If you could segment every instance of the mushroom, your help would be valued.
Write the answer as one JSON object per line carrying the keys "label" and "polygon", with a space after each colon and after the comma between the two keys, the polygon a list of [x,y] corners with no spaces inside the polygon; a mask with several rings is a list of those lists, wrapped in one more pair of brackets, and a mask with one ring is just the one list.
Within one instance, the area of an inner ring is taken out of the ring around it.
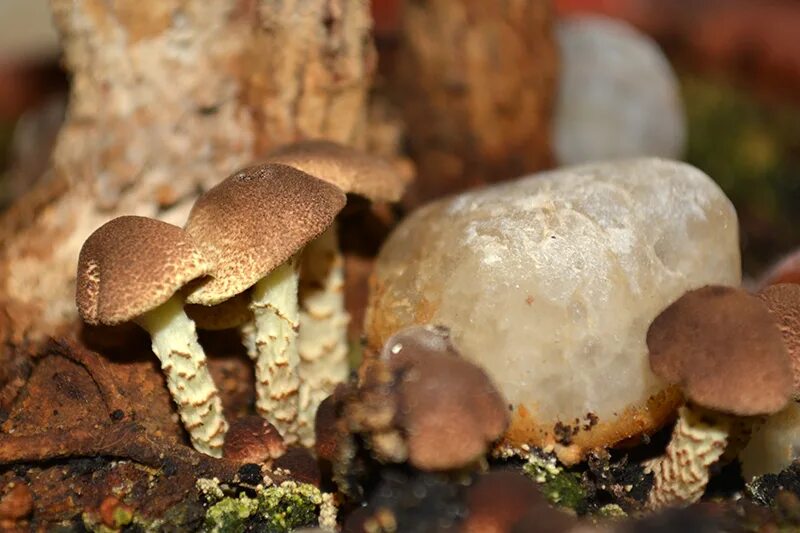
{"label": "mushroom", "polygon": [[406,462],[421,470],[436,471],[459,469],[476,461],[487,452],[491,444],[502,435],[508,424],[509,416],[505,401],[482,368],[460,357],[446,337],[446,330],[435,327],[416,326],[400,331],[388,341],[380,358],[365,362],[358,398],[345,407],[351,432],[366,434],[374,455],[383,462]]}
{"label": "mushroom", "polygon": [[268,463],[282,456],[286,451],[285,443],[275,427],[259,416],[246,416],[233,422],[226,436],[223,448],[224,457],[239,462],[261,464]]}
{"label": "mushroom", "polygon": [[[338,241],[337,228],[335,222],[319,237],[308,244],[304,251],[301,270],[300,286],[301,298],[299,345],[301,383],[299,393],[300,411],[298,417],[298,430],[302,444],[308,446],[314,445],[314,417],[320,402],[332,393],[336,385],[345,381],[349,372],[347,334],[348,315],[345,310],[343,260]],[[399,200],[409,180],[384,159],[333,142],[322,140],[306,140],[281,147],[268,156],[267,162],[287,165],[334,184],[349,195],[359,196],[373,202],[395,202]]]}
{"label": "mushroom", "polygon": [[195,449],[216,457],[220,457],[227,424],[223,416],[220,397],[207,368],[204,351],[198,342],[194,322],[184,313],[182,296],[179,290],[191,281],[209,273],[210,265],[186,233],[178,227],[159,221],[139,216],[124,216],[112,220],[99,228],[85,241],[79,255],[77,278],[76,304],[83,320],[90,324],[114,325],[133,320],[150,334],[154,352],[161,362],[172,397]]}
{"label": "mushroom", "polygon": [[717,286],[708,286],[686,293],[657,316],[648,330],[647,343],[650,353],[650,365],[654,373],[667,382],[681,386],[688,402],[682,407],[665,454],[648,462],[646,469],[654,474],[653,486],[648,498],[648,505],[653,508],[692,503],[701,497],[709,478],[708,468],[719,459],[726,447],[733,422],[739,417],[763,416],[777,412],[785,406],[791,397],[791,372],[787,353],[777,325],[764,304],[756,297],[740,289]]}
{"label": "mushroom", "polygon": [[756,295],[762,299],[777,322],[786,347],[788,352],[792,368],[794,395],[794,400],[800,400],[800,285],[796,284],[785,283],[767,286]]}
{"label": "mushroom", "polygon": [[187,296],[187,303],[215,306],[251,288],[249,305],[254,317],[241,328],[249,354],[255,360],[257,411],[276,427],[288,444],[296,441],[297,393],[299,388],[297,338],[299,323],[298,296],[298,277],[299,257],[304,246],[322,233],[332,222],[345,203],[345,194],[335,186],[288,166],[277,164],[263,164],[239,171],[199,197],[189,216],[185,228],[212,265],[211,278],[201,281]]}

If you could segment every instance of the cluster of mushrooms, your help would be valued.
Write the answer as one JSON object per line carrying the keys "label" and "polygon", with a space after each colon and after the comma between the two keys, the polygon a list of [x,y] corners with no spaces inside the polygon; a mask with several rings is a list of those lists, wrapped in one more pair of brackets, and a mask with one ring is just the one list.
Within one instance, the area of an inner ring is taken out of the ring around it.
{"label": "cluster of mushrooms", "polygon": [[348,317],[344,309],[342,259],[337,242],[336,219],[351,193],[384,203],[398,200],[407,182],[387,161],[327,141],[306,141],[286,146],[270,155],[265,163],[238,171],[198,197],[183,228],[143,216],[121,216],[100,227],[85,242],[79,255],[76,301],[80,315],[87,324],[115,325],[133,320],[151,335],[153,351],[158,357],[183,424],[196,450],[219,458],[228,428],[218,391],[207,368],[204,351],[198,340],[196,329],[238,328],[248,353],[255,363],[257,412],[277,429],[287,443],[314,444],[313,423],[318,404],[349,376],[346,332]]}
{"label": "cluster of mushrooms", "polygon": [[[290,145],[273,153],[265,163],[236,172],[198,198],[183,228],[145,217],[123,216],[106,223],[89,237],[80,252],[76,301],[82,318],[89,324],[113,325],[135,320],[150,335],[180,417],[197,451],[255,462],[281,455],[291,443],[314,446],[319,460],[329,462],[340,492],[359,498],[364,494],[354,475],[364,458],[384,464],[404,464],[423,472],[459,471],[481,462],[509,427],[508,404],[483,369],[460,357],[445,329],[430,325],[401,330],[360,366],[358,378],[348,382],[346,325],[349,320],[343,304],[343,270],[335,221],[351,193],[380,203],[399,200],[407,181],[387,162],[329,142],[309,141]],[[687,292],[652,321],[647,337],[651,369],[685,398],[665,453],[643,465],[653,482],[645,506],[654,509],[697,502],[707,487],[710,466],[735,459],[759,425],[800,397],[800,285],[778,283],[753,294],[738,288],[710,286]],[[255,367],[258,418],[249,417],[232,430],[245,437],[225,440],[229,427],[195,329],[237,328]]]}

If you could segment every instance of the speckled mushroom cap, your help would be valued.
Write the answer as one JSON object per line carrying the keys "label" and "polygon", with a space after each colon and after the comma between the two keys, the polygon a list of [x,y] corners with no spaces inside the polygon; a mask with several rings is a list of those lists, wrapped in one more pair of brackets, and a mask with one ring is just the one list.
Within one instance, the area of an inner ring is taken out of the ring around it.
{"label": "speckled mushroom cap", "polygon": [[79,313],[87,323],[113,325],[128,321],[164,303],[179,289],[192,280],[208,273],[210,266],[182,229],[167,223],[141,216],[122,216],[108,222],[96,230],[83,244],[78,260],[76,300]]}
{"label": "speckled mushroom cap", "polygon": [[263,164],[239,171],[202,195],[196,202],[190,214],[185,228],[214,267],[211,278],[195,287],[186,299],[188,303],[215,305],[244,291],[288,259],[327,228],[345,204],[345,195],[338,187],[291,167],[278,164]]}
{"label": "speckled mushroom cap", "polygon": [[769,414],[782,409],[791,397],[792,376],[787,352],[775,321],[761,300],[741,289],[718,286],[707,286],[685,294],[656,317],[648,331],[647,340],[652,371],[668,382],[682,385],[688,399],[698,405],[714,410],[743,416]]}
{"label": "speckled mushroom cap", "polygon": [[759,292],[758,296],[763,300],[770,312],[776,320],[787,350],[792,368],[794,396],[796,398],[800,397],[800,285],[787,283],[768,286]]}
{"label": "speckled mushroom cap", "polygon": [[335,184],[343,191],[365,197],[372,201],[396,202],[400,199],[409,181],[407,177],[396,171],[392,165],[383,158],[326,140],[307,140],[280,147],[268,156],[268,162],[288,165]]}

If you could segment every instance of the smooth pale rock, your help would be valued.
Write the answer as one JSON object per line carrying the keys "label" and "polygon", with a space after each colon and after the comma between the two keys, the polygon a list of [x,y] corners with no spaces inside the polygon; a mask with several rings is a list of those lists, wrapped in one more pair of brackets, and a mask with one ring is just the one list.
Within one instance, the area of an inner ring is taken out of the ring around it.
{"label": "smooth pale rock", "polygon": [[580,16],[561,20],[558,24],[556,33],[562,60],[555,118],[555,150],[558,161],[563,164],[574,164],[622,157],[653,156],[681,158],[686,140],[686,121],[677,80],[666,57],[653,40],[623,21],[597,16]]}
{"label": "smooth pale rock", "polygon": [[768,418],[764,424],[753,433],[747,445],[740,454],[743,476],[748,483],[754,477],[770,473],[776,474],[791,464],[795,458],[800,457],[800,405],[796,402],[790,402],[789,406],[780,412]]}
{"label": "smooth pale rock", "polygon": [[646,330],[655,316],[687,290],[710,284],[739,285],[741,276],[736,211],[717,185],[698,169],[682,163],[652,158],[586,165],[544,173],[432,203],[415,212],[394,231],[379,254],[365,329],[372,347],[378,348],[393,332],[414,322],[449,326],[453,340],[464,355],[485,366],[516,412],[507,437],[511,443],[562,444],[556,447],[563,461],[577,461],[587,449],[604,446],[658,426],[671,414],[678,400],[676,392],[666,390],[648,368]]}

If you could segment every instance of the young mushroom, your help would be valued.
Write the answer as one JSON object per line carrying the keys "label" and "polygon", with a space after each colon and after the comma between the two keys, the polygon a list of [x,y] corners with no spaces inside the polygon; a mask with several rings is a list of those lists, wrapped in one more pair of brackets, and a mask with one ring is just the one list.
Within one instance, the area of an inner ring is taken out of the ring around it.
{"label": "young mushroom", "polygon": [[204,351],[198,342],[194,323],[185,314],[180,289],[191,281],[209,273],[210,265],[182,229],[160,221],[138,216],[124,216],[112,220],[99,228],[85,241],[79,255],[77,278],[76,304],[83,320],[90,324],[114,325],[133,320],[151,335],[153,351],[160,360],[170,392],[193,445],[197,450],[216,457],[220,457],[227,425],[222,412],[221,400],[207,368]]}
{"label": "young mushroom", "polygon": [[483,369],[461,357],[447,339],[446,329],[427,326],[416,326],[400,331],[387,342],[381,357],[365,362],[356,396],[344,409],[351,432],[364,435],[374,457],[383,462],[406,462],[418,469],[428,471],[456,470],[468,466],[487,453],[491,445],[506,429],[509,419],[507,404]]}
{"label": "young mushroom", "polygon": [[787,349],[792,369],[794,396],[794,400],[800,400],[800,285],[789,283],[766,286],[756,295],[763,301],[777,323]]}
{"label": "young mushroom", "polygon": [[[300,328],[299,333],[300,377],[298,431],[302,443],[308,447],[314,444],[314,417],[320,402],[332,393],[336,385],[345,381],[349,371],[347,356],[347,326],[349,318],[344,306],[344,280],[343,261],[337,234],[337,225],[334,221],[324,233],[305,247],[302,261],[300,284]],[[333,142],[322,140],[307,140],[283,146],[270,154],[266,161],[287,165],[334,184],[349,195],[360,196],[372,202],[397,202],[409,181],[386,160]]]}
{"label": "young mushroom", "polygon": [[345,204],[345,194],[335,186],[288,166],[277,164],[264,164],[239,171],[202,195],[194,205],[185,227],[212,266],[211,277],[194,287],[187,297],[187,303],[215,306],[251,288],[249,306],[254,318],[241,327],[250,356],[255,360],[257,407],[259,413],[273,424],[289,444],[295,441],[299,386],[297,336],[299,326],[298,289],[299,257],[304,246],[324,232]]}
{"label": "young mushroom", "polygon": [[709,478],[708,468],[719,459],[726,447],[734,417],[762,416],[780,411],[791,398],[791,371],[785,346],[775,322],[764,304],[756,297],[740,289],[717,286],[707,286],[686,293],[655,318],[648,331],[647,342],[650,353],[650,365],[654,373],[669,383],[681,386],[688,401],[679,411],[679,416],[665,454],[649,462],[646,468],[655,475],[647,504],[652,508],[689,504],[701,498]]}

